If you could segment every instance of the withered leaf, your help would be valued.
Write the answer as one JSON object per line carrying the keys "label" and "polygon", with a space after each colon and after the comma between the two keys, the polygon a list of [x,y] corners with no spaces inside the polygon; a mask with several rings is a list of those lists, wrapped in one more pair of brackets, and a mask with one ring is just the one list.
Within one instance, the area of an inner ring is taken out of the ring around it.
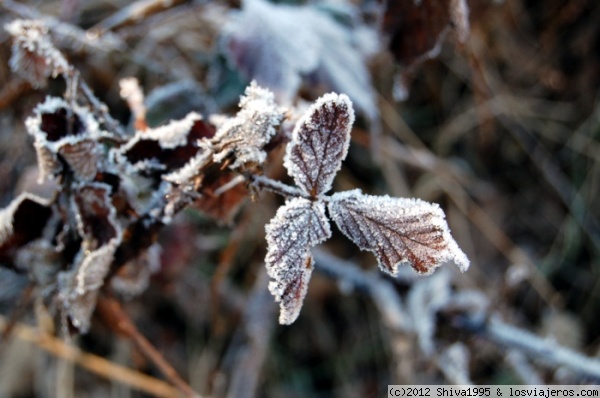
{"label": "withered leaf", "polygon": [[105,183],[99,183],[82,184],[74,189],[73,201],[75,206],[75,213],[77,216],[78,227],[79,233],[86,243],[88,250],[97,248],[106,244],[117,236],[118,232],[118,227],[116,219],[115,211],[109,196],[112,190],[111,186]]}
{"label": "withered leaf", "polygon": [[221,171],[220,173],[207,173],[207,177],[202,182],[202,186],[200,192],[200,196],[193,202],[192,207],[197,209],[219,221],[226,223],[232,222],[235,215],[248,195],[248,190],[245,184],[237,184],[221,193],[217,191],[224,186],[232,182],[235,176],[232,172]]}
{"label": "withered leaf", "polygon": [[461,271],[465,271],[470,263],[451,236],[444,213],[438,205],[411,198],[392,198],[388,196],[376,196],[364,195],[358,190],[333,194],[328,207],[330,215],[341,231],[361,249],[373,252],[377,258],[380,269],[395,276],[401,263],[409,263],[419,274],[429,274],[446,261],[454,261]]}
{"label": "withered leaf", "polygon": [[[62,99],[54,97],[48,97],[45,101],[37,106],[33,116],[28,118],[26,122],[28,133],[34,137],[40,173],[40,180],[60,174],[65,163],[78,181],[91,181],[95,176],[100,166],[102,159],[102,149],[98,141],[105,133],[99,128],[99,124],[92,114],[88,109],[76,105],[72,106]],[[62,157],[63,162],[59,161],[58,154]]]}
{"label": "withered leaf", "polygon": [[50,39],[49,31],[42,21],[36,20],[16,20],[6,25],[6,29],[13,37],[12,55],[10,61],[10,66],[12,70],[20,75],[31,83],[34,88],[41,88],[46,86],[47,80],[50,76],[55,77],[60,74],[64,74],[70,70],[70,66],[61,53],[55,48]]}
{"label": "withered leaf", "polygon": [[201,115],[191,111],[184,119],[171,122],[165,125],[136,132],[135,136],[124,146],[114,151],[113,155],[117,161],[128,166],[129,170],[134,173],[151,169],[172,171],[183,166],[201,151],[197,143],[200,139],[212,136],[214,132],[211,126],[203,121]]}
{"label": "withered leaf", "polygon": [[78,230],[83,240],[80,251],[75,259],[75,265],[71,270],[63,272],[59,277],[59,287],[62,303],[73,324],[82,332],[86,332],[89,328],[91,316],[95,307],[99,289],[103,286],[118,247],[122,238],[122,231],[116,219],[115,211],[110,198],[111,186],[102,182],[76,185],[74,191],[73,205],[78,223]]}
{"label": "withered leaf", "polygon": [[266,158],[263,148],[276,133],[275,127],[279,125],[283,117],[282,112],[276,104],[273,92],[258,86],[254,81],[245,89],[245,95],[241,97],[239,104],[240,110],[234,118],[230,118],[220,125],[215,135],[215,154],[213,158],[216,163],[220,163],[229,157],[233,157],[230,168],[235,169],[246,168],[262,164]]}
{"label": "withered leaf", "polygon": [[0,261],[8,263],[12,262],[13,256],[18,249],[24,245],[42,236],[45,227],[52,214],[52,210],[49,204],[43,199],[27,193],[23,193],[12,201],[10,205],[5,208],[0,210]]}
{"label": "withered leaf", "polygon": [[294,198],[287,201],[284,206],[280,207],[275,216],[266,227],[266,236],[268,249],[265,261],[268,274],[273,280],[269,284],[269,290],[275,296],[275,300],[280,304],[280,310],[279,323],[284,324],[291,324],[298,316],[307,291],[308,283],[313,267],[313,259],[310,251],[311,247],[322,242],[330,237],[331,233],[328,221],[325,215],[325,205],[320,202],[313,202],[303,198]]}
{"label": "withered leaf", "polygon": [[292,135],[292,139],[286,149],[284,164],[298,186],[311,196],[315,197],[330,190],[332,182],[343,161],[347,154],[354,115],[352,104],[347,96],[330,93],[318,99],[297,123]]}

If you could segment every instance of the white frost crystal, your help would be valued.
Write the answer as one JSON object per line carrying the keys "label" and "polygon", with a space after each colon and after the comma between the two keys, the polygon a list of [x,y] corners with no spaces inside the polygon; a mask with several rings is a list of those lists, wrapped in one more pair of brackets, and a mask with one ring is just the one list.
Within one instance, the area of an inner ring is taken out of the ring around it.
{"label": "white frost crystal", "polygon": [[330,190],[333,179],[341,167],[341,163],[347,154],[350,138],[350,133],[354,120],[354,113],[351,101],[347,96],[330,93],[321,97],[309,109],[298,122],[293,132],[292,141],[287,145],[284,165],[298,186],[308,194],[314,197]]}
{"label": "white frost crystal", "polygon": [[328,207],[330,215],[342,232],[360,248],[374,253],[382,270],[393,275],[397,274],[399,264],[408,263],[420,274],[430,274],[437,267],[448,261],[454,261],[461,271],[466,271],[470,262],[451,236],[443,211],[438,205],[411,198],[392,198],[388,196],[376,196],[364,195],[358,190],[333,194]]}
{"label": "white frost crystal", "polygon": [[309,248],[328,239],[331,234],[329,223],[325,215],[325,205],[319,202],[312,202],[303,198],[295,198],[288,201],[278,211],[276,215],[266,227],[266,235],[268,246],[268,251],[265,259],[268,275],[274,280],[269,283],[269,290],[273,294],[281,309],[279,320],[280,324],[290,324],[298,317],[307,289],[308,283],[313,267],[313,259]]}
{"label": "white frost crystal", "polygon": [[239,103],[240,110],[235,117],[223,122],[215,134],[214,141],[218,143],[218,147],[213,159],[217,163],[224,161],[228,156],[233,155],[235,159],[229,168],[236,169],[243,168],[243,166],[258,165],[262,164],[266,158],[263,148],[276,133],[275,126],[279,125],[283,116],[281,111],[275,102],[273,93],[266,89],[260,87],[253,81],[247,88]]}

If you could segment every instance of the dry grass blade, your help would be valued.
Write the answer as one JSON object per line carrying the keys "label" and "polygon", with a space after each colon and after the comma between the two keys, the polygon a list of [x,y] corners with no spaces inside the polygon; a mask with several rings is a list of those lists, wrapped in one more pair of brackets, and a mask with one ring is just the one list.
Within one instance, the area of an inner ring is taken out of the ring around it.
{"label": "dry grass blade", "polygon": [[178,389],[185,397],[199,397],[199,395],[180,377],[176,371],[165,359],[162,355],[137,329],[133,323],[117,301],[113,299],[103,297],[98,300],[97,311],[105,320],[108,324],[113,326],[121,333],[131,339],[136,345]]}
{"label": "dry grass blade", "polygon": [[[122,383],[132,388],[146,393],[154,397],[169,398],[177,398],[182,396],[177,389],[162,381],[129,368],[118,365],[96,355],[84,352],[78,348],[68,344],[63,341],[29,326],[18,323],[13,328],[12,336],[17,339],[31,343],[55,356],[74,363],[86,369],[91,372],[107,379]],[[7,326],[7,322],[4,317],[0,316],[0,330],[4,330]]]}

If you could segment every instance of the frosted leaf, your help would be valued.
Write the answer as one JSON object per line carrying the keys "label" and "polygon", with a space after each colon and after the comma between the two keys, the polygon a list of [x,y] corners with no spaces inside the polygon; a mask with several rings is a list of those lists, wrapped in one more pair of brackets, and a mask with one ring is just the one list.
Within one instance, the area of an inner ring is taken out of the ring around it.
{"label": "frosted leaf", "polygon": [[45,227],[52,214],[52,210],[48,202],[41,198],[28,193],[23,193],[16,198],[5,208],[0,210],[0,261],[10,261],[17,249],[30,242],[42,236]]}
{"label": "frosted leaf", "polygon": [[[254,79],[261,85],[274,91],[279,101],[286,105],[293,102],[304,78],[313,86],[322,86],[335,91],[347,93],[359,110],[363,111],[372,121],[378,113],[366,60],[367,56],[356,44],[363,39],[366,26],[359,18],[360,12],[354,7],[347,4],[349,12],[343,17],[351,22],[345,26],[323,12],[323,7],[282,5],[260,0],[245,0],[242,4],[242,11],[233,11],[233,17],[224,30],[224,41],[225,51],[232,63],[249,79]],[[377,43],[372,41],[368,44],[375,52]]]}
{"label": "frosted leaf", "polygon": [[91,317],[95,308],[99,291],[114,259],[114,255],[119,243],[119,239],[111,239],[108,244],[103,246],[98,249],[85,254],[74,270],[59,274],[59,296],[66,311],[74,326],[78,328],[80,332],[85,333],[88,331]]}
{"label": "frosted leaf", "polygon": [[[40,181],[61,173],[65,162],[77,178],[83,181],[89,181],[93,179],[100,167],[103,156],[102,149],[97,140],[107,133],[101,130],[97,121],[87,108],[76,106],[71,106],[64,100],[54,97],[47,97],[45,101],[37,106],[34,111],[34,115],[26,120],[26,126],[29,134],[34,137],[34,144],[38,159],[38,165],[40,172]],[[62,158],[63,162],[58,159],[59,154]]]}
{"label": "frosted leaf", "polygon": [[12,54],[9,63],[12,70],[31,83],[34,88],[41,88],[46,86],[48,77],[55,77],[60,74],[66,74],[70,69],[70,65],[59,51],[55,47],[49,38],[49,33],[47,28],[42,21],[34,20],[15,20],[5,26],[6,30],[13,36],[13,41]]}
{"label": "frosted leaf", "polygon": [[123,164],[130,173],[135,173],[148,170],[166,170],[173,171],[184,166],[203,151],[199,144],[200,140],[211,137],[214,133],[212,127],[203,121],[201,115],[191,111],[183,120],[172,121],[166,125],[137,132],[133,138],[125,145],[113,151],[111,155],[117,163]]}
{"label": "frosted leaf", "polygon": [[74,269],[59,274],[59,288],[61,301],[74,326],[84,333],[88,330],[91,316],[95,307],[98,293],[104,282],[114,258],[115,253],[122,239],[122,231],[116,220],[116,213],[109,196],[111,189],[109,185],[102,183],[80,184],[75,187],[72,203],[76,217],[78,231],[83,240],[80,252],[76,256]]}
{"label": "frosted leaf", "polygon": [[274,101],[274,95],[270,91],[258,86],[255,81],[245,89],[245,95],[241,97],[239,105],[241,109],[234,118],[229,119],[221,124],[214,137],[215,147],[215,153],[213,160],[219,163],[233,155],[233,161],[229,168],[236,169],[262,164],[267,156],[263,148],[276,133],[275,127],[279,125],[283,115],[281,111]]}
{"label": "frosted leaf", "polygon": [[250,79],[256,79],[258,83],[273,90],[284,103],[291,103],[299,88],[302,80],[301,76],[309,73],[316,69],[320,56],[319,38],[303,22],[306,18],[305,14],[308,8],[302,7],[278,6],[262,0],[243,1],[242,10],[234,12],[234,18],[225,26],[224,33],[225,37],[224,41],[226,53],[232,62]]}
{"label": "frosted leaf", "polygon": [[311,247],[322,242],[330,237],[331,233],[328,221],[325,215],[325,206],[319,202],[314,202],[301,198],[294,198],[287,201],[285,205],[279,208],[275,216],[266,227],[266,236],[268,249],[265,261],[268,275],[274,280],[269,283],[269,290],[275,296],[275,300],[280,304],[280,312],[279,323],[284,324],[291,324],[298,317],[307,289],[309,280],[313,267],[313,259],[310,251]]}
{"label": "frosted leaf", "polygon": [[110,198],[111,186],[104,183],[91,183],[89,184],[81,184],[74,187],[74,194],[72,199],[77,221],[77,225],[80,236],[84,239],[84,244],[88,250],[97,248],[106,244],[112,239],[119,235],[120,231],[116,219],[116,213]]}
{"label": "frosted leaf", "polygon": [[437,267],[448,261],[453,261],[463,273],[469,266],[469,262],[452,237],[446,222],[444,213],[438,205],[415,199],[364,195],[358,190],[334,194],[328,207],[330,215],[342,232],[362,250],[367,250],[374,253],[382,270],[393,275],[397,275],[399,263],[409,263],[419,274],[430,274]]}
{"label": "frosted leaf", "polygon": [[350,137],[350,132],[354,119],[354,113],[351,102],[347,96],[331,93],[323,96],[310,108],[298,122],[293,132],[291,142],[287,145],[284,165],[298,186],[311,196],[315,197],[330,190],[332,182],[343,161],[347,154]]}

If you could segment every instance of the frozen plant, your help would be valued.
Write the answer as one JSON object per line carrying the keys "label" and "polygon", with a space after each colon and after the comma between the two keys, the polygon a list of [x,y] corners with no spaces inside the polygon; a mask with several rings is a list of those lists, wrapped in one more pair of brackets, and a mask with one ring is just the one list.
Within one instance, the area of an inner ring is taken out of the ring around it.
{"label": "frozen plant", "polygon": [[328,239],[332,235],[325,209],[341,231],[362,250],[372,251],[377,258],[380,268],[385,272],[395,276],[401,263],[408,263],[420,274],[430,274],[435,268],[448,261],[454,261],[463,272],[469,267],[469,261],[451,236],[443,212],[438,205],[415,199],[365,195],[359,189],[326,195],[331,189],[333,180],[347,154],[354,115],[352,104],[347,96],[330,93],[317,100],[298,122],[286,150],[284,164],[298,187],[281,186],[261,177],[254,177],[256,186],[264,186],[289,197],[286,203],[266,227],[268,247],[266,262],[268,273],[273,280],[268,287],[280,306],[280,324],[291,324],[300,312],[313,266],[311,247]]}
{"label": "frozen plant", "polygon": [[280,324],[291,324],[299,314],[314,264],[311,248],[331,237],[330,218],[359,249],[373,251],[383,272],[395,275],[400,264],[407,263],[419,274],[428,274],[445,262],[454,261],[463,272],[470,263],[451,236],[443,212],[438,205],[418,200],[365,195],[358,190],[329,194],[334,178],[347,154],[354,117],[353,105],[346,95],[330,93],[317,100],[297,122],[287,145],[284,164],[296,186],[290,186],[263,176],[262,171],[268,152],[286,139],[279,126],[285,117],[272,92],[253,83],[248,86],[239,103],[240,111],[233,117],[205,117],[195,112],[162,126],[148,127],[144,119],[143,94],[136,81],[123,81],[123,95],[134,109],[137,130],[132,134],[123,134],[102,105],[88,90],[76,71],[44,35],[45,28],[40,21],[19,21],[7,26],[15,42],[12,68],[16,71],[28,60],[49,69],[23,68],[21,74],[39,88],[49,77],[63,77],[68,83],[64,98],[49,97],[35,108],[34,113],[26,122],[27,131],[34,139],[41,179],[56,180],[57,190],[48,198],[42,199],[30,194],[22,194],[0,213],[0,264],[28,274],[44,299],[54,304],[62,318],[81,333],[88,332],[98,300],[105,290],[130,295],[129,287],[147,286],[148,267],[156,262],[158,233],[182,208],[193,207],[227,221],[249,193],[247,187],[269,190],[285,196],[287,200],[266,227],[268,249],[265,262],[271,281],[268,288],[280,305]]}

